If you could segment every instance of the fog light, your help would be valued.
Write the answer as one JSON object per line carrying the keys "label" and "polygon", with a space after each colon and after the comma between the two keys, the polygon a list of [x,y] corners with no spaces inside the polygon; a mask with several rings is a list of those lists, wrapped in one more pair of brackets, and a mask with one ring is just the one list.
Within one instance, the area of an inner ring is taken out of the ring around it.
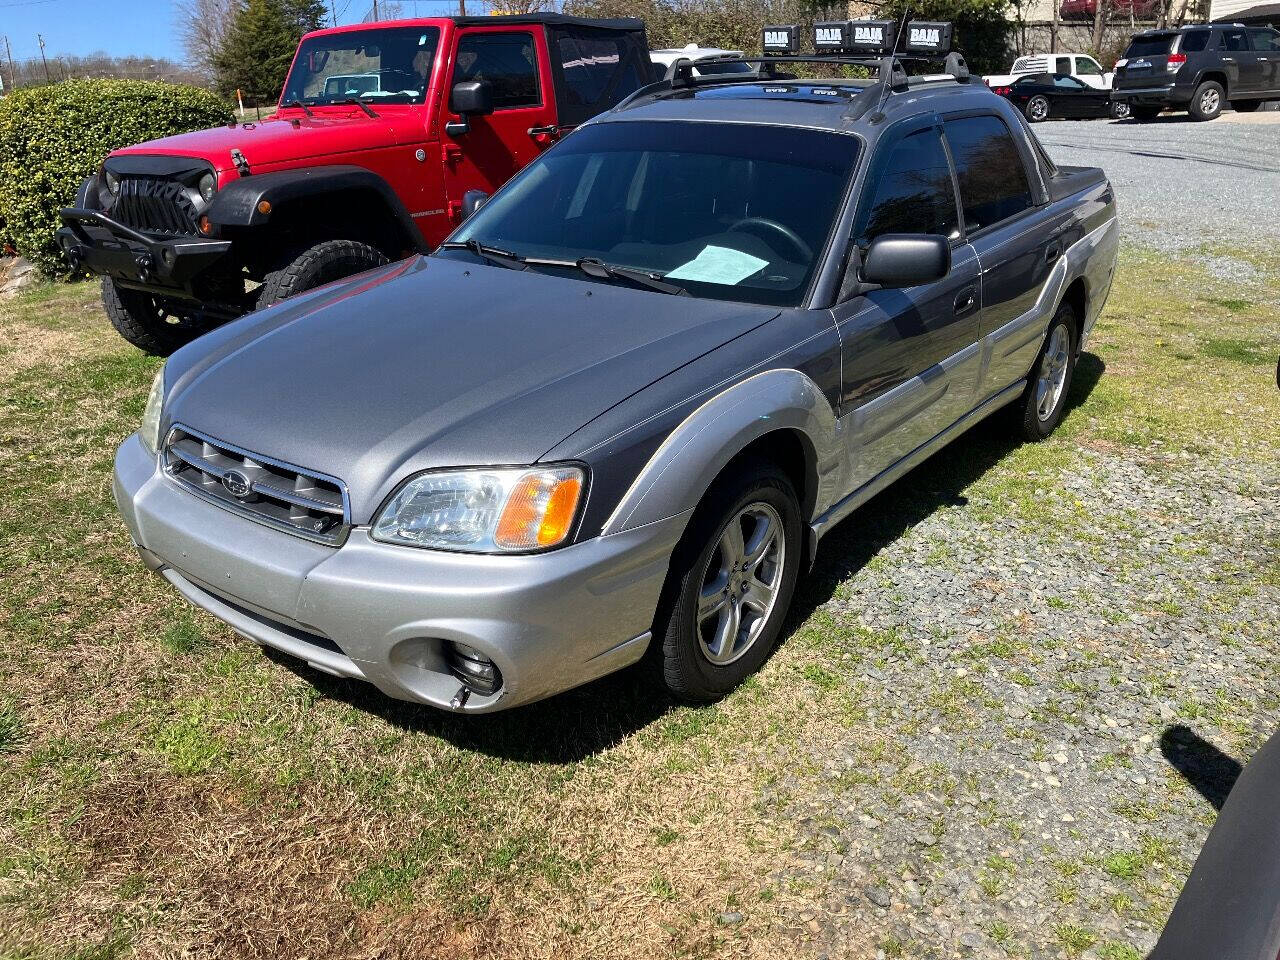
{"label": "fog light", "polygon": [[501,674],[496,665],[476,649],[464,643],[450,641],[445,644],[444,653],[450,671],[464,686],[478,694],[492,694],[502,685]]}
{"label": "fog light", "polygon": [[206,235],[210,234],[212,230],[212,225],[207,215],[202,215],[199,219],[198,224],[200,232]]}

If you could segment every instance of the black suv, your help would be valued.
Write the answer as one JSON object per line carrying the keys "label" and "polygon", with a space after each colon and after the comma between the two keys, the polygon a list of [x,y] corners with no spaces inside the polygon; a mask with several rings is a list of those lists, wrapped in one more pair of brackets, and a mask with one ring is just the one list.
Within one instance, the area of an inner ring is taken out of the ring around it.
{"label": "black suv", "polygon": [[1216,119],[1228,101],[1239,112],[1253,111],[1267,100],[1280,99],[1280,32],[1269,27],[1247,27],[1239,23],[1190,26],[1179,29],[1151,30],[1134,35],[1124,57],[1115,64],[1112,99],[1129,103],[1132,115],[1139,120],[1151,120],[1165,108],[1185,110],[1196,120]]}

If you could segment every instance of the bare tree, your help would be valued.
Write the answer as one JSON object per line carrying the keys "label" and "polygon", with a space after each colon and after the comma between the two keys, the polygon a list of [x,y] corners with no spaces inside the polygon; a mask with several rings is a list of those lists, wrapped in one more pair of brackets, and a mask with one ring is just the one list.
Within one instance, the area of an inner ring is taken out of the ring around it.
{"label": "bare tree", "polygon": [[228,29],[238,5],[238,0],[174,0],[179,23],[179,33],[189,62],[209,77],[214,76],[214,58],[222,47]]}

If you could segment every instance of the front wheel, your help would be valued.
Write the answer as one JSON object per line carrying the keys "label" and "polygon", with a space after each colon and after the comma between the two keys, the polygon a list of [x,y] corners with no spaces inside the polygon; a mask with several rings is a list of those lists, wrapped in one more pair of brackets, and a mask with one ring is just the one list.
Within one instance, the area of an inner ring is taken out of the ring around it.
{"label": "front wheel", "polygon": [[304,250],[285,266],[267,275],[258,296],[257,309],[278,303],[290,297],[322,285],[386,264],[389,260],[377,249],[361,243],[345,240],[329,240]]}
{"label": "front wheel", "polygon": [[118,333],[130,343],[147,353],[159,356],[167,356],[218,324],[196,310],[176,310],[167,301],[142,291],[119,286],[109,277],[104,277],[102,283],[102,301],[109,320]]}
{"label": "front wheel", "polygon": [[668,589],[654,634],[661,640],[661,662],[664,684],[675,699],[704,704],[726,695],[763,664],[776,643],[792,597],[801,561],[801,521],[797,495],[788,477],[773,464],[762,462],[749,464],[717,480],[701,503],[673,559]]}
{"label": "front wheel", "polygon": [[1250,113],[1258,110],[1261,106],[1263,101],[1259,100],[1240,100],[1236,101],[1231,101],[1231,106],[1234,111],[1240,113]]}
{"label": "front wheel", "polygon": [[1024,439],[1032,442],[1047,438],[1060,422],[1064,413],[1075,365],[1075,316],[1073,307],[1063,303],[1051,323],[1043,346],[1031,371],[1021,403],[1021,433]]}
{"label": "front wheel", "polygon": [[1201,121],[1208,121],[1217,118],[1222,111],[1225,97],[1225,92],[1222,86],[1215,81],[1206,81],[1197,88],[1188,107],[1189,114],[1195,119]]}
{"label": "front wheel", "polygon": [[1025,107],[1025,115],[1030,122],[1041,122],[1049,118],[1050,106],[1048,99],[1041,95],[1035,95],[1027,103]]}

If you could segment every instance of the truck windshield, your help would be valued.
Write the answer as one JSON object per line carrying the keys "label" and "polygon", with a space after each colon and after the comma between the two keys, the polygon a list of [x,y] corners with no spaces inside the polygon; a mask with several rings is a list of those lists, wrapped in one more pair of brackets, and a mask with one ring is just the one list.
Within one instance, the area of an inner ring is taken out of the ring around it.
{"label": "truck windshield", "polygon": [[[858,155],[859,141],[853,136],[822,131],[728,123],[621,121],[593,124],[580,129],[530,165],[452,235],[451,241],[473,241],[531,259],[534,269],[558,269],[537,263],[538,259],[574,263],[584,258],[645,272],[700,297],[775,305],[797,306],[803,296],[839,211],[843,194]],[[441,256],[473,256],[466,251],[451,250]]]}
{"label": "truck windshield", "polygon": [[423,102],[439,37],[439,29],[432,27],[369,29],[316,36],[303,39],[285,84],[282,103],[297,101],[313,106],[344,102],[354,98],[370,102],[407,104]]}

